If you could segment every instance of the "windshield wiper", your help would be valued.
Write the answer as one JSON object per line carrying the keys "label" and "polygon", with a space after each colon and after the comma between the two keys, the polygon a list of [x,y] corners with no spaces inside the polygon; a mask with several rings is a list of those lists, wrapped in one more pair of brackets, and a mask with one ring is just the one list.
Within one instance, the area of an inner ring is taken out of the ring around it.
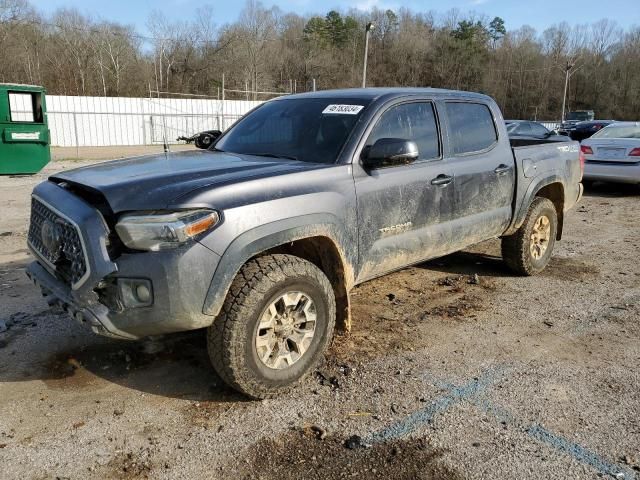
{"label": "windshield wiper", "polygon": [[297,161],[299,159],[297,157],[293,156],[276,154],[267,152],[263,152],[259,153],[245,153],[245,155],[259,156],[263,157],[276,158],[286,159],[293,160]]}

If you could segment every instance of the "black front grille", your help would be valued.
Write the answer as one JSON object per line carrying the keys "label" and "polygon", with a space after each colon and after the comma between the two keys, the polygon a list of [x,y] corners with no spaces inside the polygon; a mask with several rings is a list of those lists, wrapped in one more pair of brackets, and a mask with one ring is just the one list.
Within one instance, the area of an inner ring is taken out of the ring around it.
{"label": "black front grille", "polygon": [[76,284],[87,273],[87,267],[80,237],[77,228],[70,222],[52,210],[35,198],[32,198],[31,209],[31,218],[28,239],[31,246],[49,265],[55,269],[56,276],[66,283],[72,285]]}

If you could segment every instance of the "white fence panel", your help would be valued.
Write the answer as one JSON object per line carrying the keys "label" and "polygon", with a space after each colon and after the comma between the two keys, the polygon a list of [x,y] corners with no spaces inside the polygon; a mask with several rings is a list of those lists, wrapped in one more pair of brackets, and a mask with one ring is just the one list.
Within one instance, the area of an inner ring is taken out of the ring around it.
{"label": "white fence panel", "polygon": [[217,129],[224,130],[244,114],[263,102],[256,101],[201,99],[187,99],[57,96],[47,96],[48,121],[51,132],[51,145],[56,146],[101,146],[146,145],[166,142],[177,143],[177,136],[189,136],[202,130]]}
{"label": "white fence panel", "polygon": [[542,121],[538,122],[540,123],[548,129],[551,130],[553,130],[558,129],[561,123],[560,121]]}

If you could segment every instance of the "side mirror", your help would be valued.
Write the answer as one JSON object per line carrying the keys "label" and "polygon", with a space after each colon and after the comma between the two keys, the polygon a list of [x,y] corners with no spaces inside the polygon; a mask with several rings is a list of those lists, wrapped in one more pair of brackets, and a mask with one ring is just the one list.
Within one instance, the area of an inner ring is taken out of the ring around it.
{"label": "side mirror", "polygon": [[419,153],[418,148],[415,142],[397,138],[383,138],[378,140],[371,146],[362,152],[362,164],[365,169],[372,169],[390,167],[409,164],[415,162],[419,157]]}
{"label": "side mirror", "polygon": [[208,131],[202,132],[195,136],[194,143],[197,148],[204,149],[208,149],[221,134],[222,132],[218,130],[212,130]]}

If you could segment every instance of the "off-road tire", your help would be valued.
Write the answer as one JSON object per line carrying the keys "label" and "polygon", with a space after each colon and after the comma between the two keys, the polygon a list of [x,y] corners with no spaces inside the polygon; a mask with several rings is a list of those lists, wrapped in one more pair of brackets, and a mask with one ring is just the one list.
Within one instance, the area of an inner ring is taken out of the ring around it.
{"label": "off-road tire", "polygon": [[[329,281],[323,272],[313,264],[296,256],[280,254],[259,257],[249,261],[241,269],[233,281],[220,314],[209,328],[207,334],[208,354],[215,370],[228,385],[247,396],[257,399],[269,398],[286,392],[317,364],[332,339],[335,323],[336,311],[334,293]],[[271,370],[261,362],[255,348],[255,335],[262,312],[279,294],[292,289],[303,291],[314,301],[317,314],[316,331],[309,347],[302,357],[292,365],[282,370]]]}
{"label": "off-road tire", "polygon": [[[529,276],[539,273],[546,267],[551,258],[556,238],[558,221],[557,220],[557,213],[554,204],[548,199],[539,197],[534,199],[531,205],[524,221],[520,228],[513,234],[508,236],[502,237],[501,246],[503,260],[511,270],[520,275]],[[542,256],[538,259],[534,258],[530,249],[531,239],[534,227],[539,218],[544,215],[550,220],[550,236],[546,250]]]}

